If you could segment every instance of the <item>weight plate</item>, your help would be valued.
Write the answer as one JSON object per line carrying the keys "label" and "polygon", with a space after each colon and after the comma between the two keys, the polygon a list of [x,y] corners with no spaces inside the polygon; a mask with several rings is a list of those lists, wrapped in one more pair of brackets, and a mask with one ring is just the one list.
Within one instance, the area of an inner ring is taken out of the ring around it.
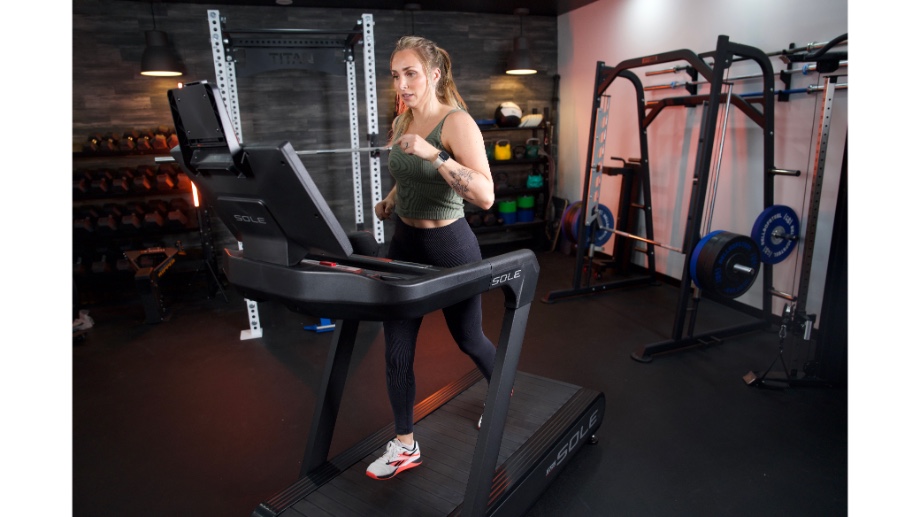
{"label": "weight plate", "polygon": [[691,259],[691,276],[700,288],[709,293],[726,298],[736,298],[749,290],[759,272],[760,262],[760,253],[754,240],[747,236],[723,231],[717,231],[709,234],[698,244]]}
{"label": "weight plate", "polygon": [[565,210],[562,217],[562,229],[564,237],[570,242],[577,242],[577,228],[579,221],[581,201],[568,205]]}
{"label": "weight plate", "polygon": [[698,243],[691,254],[690,267],[690,276],[694,283],[701,289],[703,289],[703,285],[701,284],[699,276],[697,272],[699,268],[698,265],[699,258],[709,240],[714,236],[722,232],[722,230],[717,230],[712,232],[711,232],[702,238]]}
{"label": "weight plate", "polygon": [[752,228],[751,237],[759,248],[761,261],[770,264],[776,264],[788,258],[796,246],[800,228],[798,218],[792,208],[782,205],[775,205],[766,209],[757,217]]}
{"label": "weight plate", "polygon": [[[571,242],[577,242],[578,227],[581,225],[582,211],[582,202],[579,201],[568,206],[565,211],[562,218],[564,236]],[[609,228],[614,228],[615,219],[610,209],[602,204],[598,204],[598,222],[600,227]],[[594,240],[594,245],[599,247],[604,245],[614,235],[611,231],[599,229],[595,231]]]}

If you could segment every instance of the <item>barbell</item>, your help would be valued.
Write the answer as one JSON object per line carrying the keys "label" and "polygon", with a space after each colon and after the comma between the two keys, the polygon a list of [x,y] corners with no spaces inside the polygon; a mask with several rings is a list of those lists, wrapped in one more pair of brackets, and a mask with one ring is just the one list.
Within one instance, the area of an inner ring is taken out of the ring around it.
{"label": "barbell", "polygon": [[[342,154],[360,152],[374,152],[389,151],[391,147],[387,147],[343,148],[308,150],[295,151],[296,154],[301,155]],[[155,163],[169,163],[176,162],[174,158],[170,156],[159,156],[155,157]]]}
{"label": "barbell", "polygon": [[[749,290],[759,272],[761,263],[777,264],[790,256],[799,238],[799,220],[792,208],[784,205],[774,205],[764,210],[756,219],[750,236],[719,230],[708,233],[697,244],[691,252],[689,268],[690,279],[701,289],[722,298],[736,298]],[[598,204],[597,220],[592,244],[599,247],[604,245],[613,234],[683,253],[682,249],[626,232],[614,229],[614,215],[604,204]],[[582,201],[568,206],[562,217],[563,235],[572,242],[577,242],[578,227],[582,219]],[[590,239],[586,234],[583,238],[583,245]]]}

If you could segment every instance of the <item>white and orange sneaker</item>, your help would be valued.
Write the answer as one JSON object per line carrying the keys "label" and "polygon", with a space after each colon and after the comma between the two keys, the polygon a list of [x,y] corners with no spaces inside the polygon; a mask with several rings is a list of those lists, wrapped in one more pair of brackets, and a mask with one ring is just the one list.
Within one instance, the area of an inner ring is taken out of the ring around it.
{"label": "white and orange sneaker", "polygon": [[387,443],[386,450],[382,456],[369,465],[366,471],[367,476],[379,480],[389,479],[401,472],[421,465],[420,450],[417,440],[411,449],[395,438]]}

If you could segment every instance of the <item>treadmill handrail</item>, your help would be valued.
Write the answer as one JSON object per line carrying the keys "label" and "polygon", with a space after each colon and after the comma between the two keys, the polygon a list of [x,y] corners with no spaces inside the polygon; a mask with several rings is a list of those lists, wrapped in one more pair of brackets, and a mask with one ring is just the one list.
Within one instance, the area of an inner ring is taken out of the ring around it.
{"label": "treadmill handrail", "polygon": [[[532,250],[520,250],[459,267],[442,269],[432,268],[427,272],[417,265],[408,264],[402,268],[395,262],[380,262],[383,272],[366,269],[373,260],[362,262],[363,268],[349,267],[349,260],[319,262],[305,261],[290,267],[248,259],[244,251],[225,249],[224,270],[231,283],[251,300],[278,300],[306,314],[336,319],[354,319],[370,321],[380,321],[418,317],[495,288],[501,288],[506,292],[505,305],[514,308],[531,302],[539,268]],[[405,268],[404,276],[396,273]]]}

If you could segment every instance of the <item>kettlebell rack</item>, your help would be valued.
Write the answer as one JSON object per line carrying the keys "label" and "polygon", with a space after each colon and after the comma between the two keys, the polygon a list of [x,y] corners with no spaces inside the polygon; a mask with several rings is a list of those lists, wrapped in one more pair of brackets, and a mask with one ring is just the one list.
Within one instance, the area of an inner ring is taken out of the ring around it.
{"label": "kettlebell rack", "polygon": [[[719,342],[723,338],[769,327],[772,314],[772,292],[764,287],[760,308],[751,308],[752,321],[700,334],[693,333],[696,312],[688,310],[695,290],[690,272],[698,260],[707,194],[710,188],[710,173],[716,148],[720,106],[737,108],[761,128],[763,144],[763,205],[765,209],[774,205],[774,181],[777,176],[798,175],[798,171],[775,168],[774,163],[774,72],[769,56],[757,48],[737,43],[723,35],[718,38],[715,52],[699,54],[683,49],[626,60],[611,68],[601,61],[597,63],[594,91],[594,109],[591,120],[591,133],[596,136],[589,146],[582,198],[586,206],[580,211],[575,243],[576,261],[571,289],[549,292],[542,300],[549,303],[572,297],[603,292],[616,288],[657,282],[653,246],[661,246],[681,252],[685,256],[677,309],[669,340],[640,347],[630,354],[635,361],[648,362],[657,354],[698,345]],[[693,182],[682,247],[678,250],[655,241],[652,223],[652,205],[648,183],[649,174],[648,127],[665,108],[675,106],[701,106],[703,110]],[[630,81],[636,92],[636,110],[639,132],[640,157],[624,160],[619,172],[630,171],[639,179],[646,222],[646,237],[630,234],[622,229],[602,227],[599,197],[602,176],[617,173],[603,164],[609,98],[605,93],[618,77]],[[648,274],[593,285],[591,271],[596,238],[603,232],[648,243]],[[692,71],[705,79],[710,85],[709,94],[679,96],[646,103],[643,84],[632,69],[672,62],[685,62]],[[751,59],[762,71],[763,82],[762,93],[756,96],[731,94],[731,85],[723,79],[732,62]],[[754,278],[761,269],[763,286],[773,286],[772,264],[764,263],[761,268],[757,257],[726,271]],[[735,297],[724,293],[716,293],[715,300]],[[704,57],[714,58],[712,67],[704,61]],[[722,92],[727,83],[728,92]],[[687,321],[688,312],[693,320]]]}

